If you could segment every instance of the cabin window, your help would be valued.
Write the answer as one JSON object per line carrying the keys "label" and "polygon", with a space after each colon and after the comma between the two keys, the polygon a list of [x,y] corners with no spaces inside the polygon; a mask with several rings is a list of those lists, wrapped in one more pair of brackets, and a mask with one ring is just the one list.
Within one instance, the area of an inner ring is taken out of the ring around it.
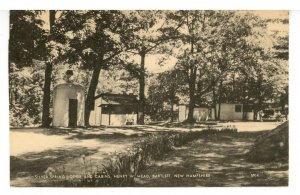
{"label": "cabin window", "polygon": [[242,105],[235,105],[235,112],[242,112]]}

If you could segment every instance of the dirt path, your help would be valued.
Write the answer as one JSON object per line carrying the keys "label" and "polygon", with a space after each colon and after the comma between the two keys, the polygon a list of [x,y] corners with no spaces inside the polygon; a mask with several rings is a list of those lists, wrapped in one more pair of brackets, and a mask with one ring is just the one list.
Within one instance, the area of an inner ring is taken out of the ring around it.
{"label": "dirt path", "polygon": [[176,148],[173,152],[169,154],[162,160],[156,162],[147,169],[141,173],[140,178],[136,179],[136,185],[139,186],[163,187],[212,186],[286,186],[288,183],[288,165],[283,163],[277,162],[261,164],[249,163],[244,159],[243,154],[249,150],[254,141],[262,132],[257,132],[249,133],[243,132],[234,135],[212,136],[201,139],[188,144],[184,147]]}
{"label": "dirt path", "polygon": [[[142,126],[116,127],[103,127],[84,129],[54,129],[30,128],[10,129],[10,148],[11,162],[10,172],[11,186],[51,186],[47,179],[43,178],[46,174],[47,170],[59,175],[63,174],[72,175],[77,175],[87,171],[93,171],[100,169],[110,155],[115,152],[120,152],[126,149],[149,134],[160,134],[164,132],[175,131],[189,131],[189,128],[177,127],[168,128],[163,126],[146,125]],[[174,165],[183,166],[182,173],[189,171],[193,173],[196,171],[210,171],[210,169],[205,169],[205,166],[214,166],[217,170],[221,161],[224,157],[222,152],[228,152],[232,149],[235,152],[242,151],[249,146],[249,139],[244,142],[239,139],[224,142],[225,139],[220,142],[217,140],[200,140],[194,143],[195,147],[190,144],[185,148],[178,148],[165,160],[156,164],[160,169],[156,170],[155,166],[150,168],[150,172],[168,172],[168,168],[177,168],[176,172],[180,173],[180,169]],[[246,123],[237,124],[240,128],[247,131],[252,124]],[[270,130],[275,123],[260,124]],[[203,130],[203,125],[200,127],[194,127],[193,130]],[[210,148],[214,149],[217,154],[208,152]],[[227,150],[219,150],[218,147],[224,148]],[[261,128],[257,122],[254,125]],[[188,179],[188,185],[195,185],[190,183]],[[251,137],[251,143],[255,139]],[[242,162],[236,161],[237,165]],[[180,179],[180,183],[185,180]],[[147,185],[152,185],[150,181]],[[176,181],[173,186],[177,186]],[[163,167],[162,171],[159,167]]]}

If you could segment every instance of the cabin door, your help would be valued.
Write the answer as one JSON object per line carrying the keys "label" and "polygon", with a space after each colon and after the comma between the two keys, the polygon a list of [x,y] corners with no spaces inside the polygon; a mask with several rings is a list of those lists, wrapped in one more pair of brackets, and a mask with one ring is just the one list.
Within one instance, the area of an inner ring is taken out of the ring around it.
{"label": "cabin door", "polygon": [[69,127],[73,127],[77,126],[77,110],[78,100],[76,99],[69,99]]}

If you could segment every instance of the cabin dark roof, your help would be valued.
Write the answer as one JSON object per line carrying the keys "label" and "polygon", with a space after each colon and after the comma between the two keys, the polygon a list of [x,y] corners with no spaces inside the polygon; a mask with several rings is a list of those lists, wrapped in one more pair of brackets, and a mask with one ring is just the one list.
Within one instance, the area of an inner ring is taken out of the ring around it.
{"label": "cabin dark roof", "polygon": [[101,104],[98,106],[105,105],[134,105],[138,104],[138,101],[136,96],[135,95],[121,94],[116,94],[104,93],[95,97],[95,99],[102,98]]}

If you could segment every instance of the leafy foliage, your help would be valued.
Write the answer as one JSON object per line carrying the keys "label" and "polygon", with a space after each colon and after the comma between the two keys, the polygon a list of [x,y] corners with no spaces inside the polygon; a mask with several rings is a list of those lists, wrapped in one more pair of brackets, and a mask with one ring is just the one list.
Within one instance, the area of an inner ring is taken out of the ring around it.
{"label": "leafy foliage", "polygon": [[26,67],[19,69],[13,64],[11,64],[10,69],[10,73],[9,77],[10,81],[10,125],[18,127],[19,126],[26,126],[39,125],[41,122],[41,115],[42,99],[43,69],[44,66],[40,63],[36,62],[36,66],[32,67]]}
{"label": "leafy foliage", "polygon": [[[224,102],[235,102],[250,105],[255,112],[270,105],[284,107],[288,102],[288,34],[283,32],[271,31],[267,27],[272,23],[288,24],[285,19],[271,20],[264,20],[251,13],[246,13],[230,11],[197,11],[193,10],[155,11],[134,11],[98,10],[84,11],[75,10],[71,11],[55,11],[55,24],[49,29],[41,16],[46,13],[42,11],[11,11],[10,20],[10,43],[9,47],[10,85],[10,100],[12,125],[17,126],[39,124],[40,110],[37,105],[41,105],[44,94],[40,92],[43,82],[47,80],[49,89],[60,82],[66,69],[74,69],[74,82],[81,84],[86,88],[86,120],[92,107],[95,95],[102,92],[121,93],[125,92],[139,95],[140,107],[140,114],[149,114],[154,119],[159,120],[163,117],[156,117],[159,113],[166,116],[165,121],[174,115],[172,106],[180,101],[185,103],[189,102],[189,118],[191,118],[193,107],[204,104],[214,105]],[[154,73],[147,69],[154,64],[164,66],[165,72]],[[47,64],[52,66],[50,77],[41,76],[41,70],[47,71]],[[155,58],[156,62],[149,60]],[[140,122],[144,122],[142,116]]]}
{"label": "leafy foliage", "polygon": [[153,119],[158,120],[169,120],[169,119],[173,120],[174,114],[178,115],[178,113],[174,113],[174,105],[178,105],[180,98],[186,91],[186,85],[183,85],[181,79],[184,78],[181,71],[174,69],[167,71],[163,72],[156,75],[151,80],[148,91],[148,113]]}
{"label": "leafy foliage", "polygon": [[42,28],[44,21],[38,18],[39,11],[19,10],[17,11],[10,11],[10,29],[9,52],[9,62],[15,64],[19,68],[32,65],[33,59],[40,60],[45,59],[45,52],[46,50],[45,45],[47,41],[46,31]]}

